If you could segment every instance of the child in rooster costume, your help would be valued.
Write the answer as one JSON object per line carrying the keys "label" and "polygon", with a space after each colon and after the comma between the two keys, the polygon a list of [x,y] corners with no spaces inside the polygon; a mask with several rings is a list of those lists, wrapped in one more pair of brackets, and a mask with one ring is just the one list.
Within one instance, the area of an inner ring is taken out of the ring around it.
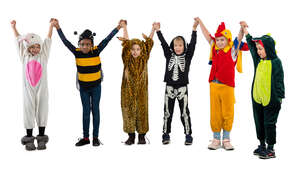
{"label": "child in rooster costume", "polygon": [[221,130],[223,130],[222,147],[226,150],[233,150],[234,148],[230,142],[230,130],[231,132],[234,116],[234,110],[235,98],[234,94],[235,80],[235,67],[237,68],[238,72],[242,73],[242,58],[241,51],[249,50],[247,44],[241,42],[243,35],[242,28],[240,31],[238,37],[232,42],[232,36],[230,30],[226,29],[224,22],[220,24],[214,37],[210,34],[204,25],[202,21],[198,18],[201,29],[206,39],[211,46],[209,65],[210,64],[212,65],[210,74],[209,78],[210,88],[211,117],[210,122],[213,133],[213,138],[212,143],[207,147],[211,150],[215,150],[221,147]]}

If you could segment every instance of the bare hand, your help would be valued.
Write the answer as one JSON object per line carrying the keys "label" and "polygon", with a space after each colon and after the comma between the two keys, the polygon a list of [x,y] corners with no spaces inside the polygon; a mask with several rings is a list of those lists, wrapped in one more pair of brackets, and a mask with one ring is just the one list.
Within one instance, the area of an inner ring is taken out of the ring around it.
{"label": "bare hand", "polygon": [[159,29],[160,31],[160,22],[154,22],[153,25],[154,30],[158,31]]}
{"label": "bare hand", "polygon": [[11,23],[12,28],[16,28],[16,21],[14,20],[12,20]]}
{"label": "bare hand", "polygon": [[194,23],[193,28],[195,31],[197,27],[199,23],[199,22],[197,18],[194,18]]}

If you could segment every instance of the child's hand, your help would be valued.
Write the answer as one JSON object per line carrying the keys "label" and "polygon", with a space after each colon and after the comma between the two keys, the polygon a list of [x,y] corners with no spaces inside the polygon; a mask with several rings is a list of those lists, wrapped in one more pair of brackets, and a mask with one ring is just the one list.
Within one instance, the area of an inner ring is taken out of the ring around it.
{"label": "child's hand", "polygon": [[11,23],[12,28],[16,28],[16,21],[14,20],[12,20]]}
{"label": "child's hand", "polygon": [[199,22],[197,18],[194,18],[193,30],[196,30],[197,26],[198,26]]}
{"label": "child's hand", "polygon": [[202,20],[198,17],[194,18],[194,20],[198,22],[198,25],[201,21]]}
{"label": "child's hand", "polygon": [[127,20],[120,20],[119,24],[121,27],[122,28],[126,27],[127,25]]}
{"label": "child's hand", "polygon": [[55,20],[56,19],[52,18],[50,20],[50,25],[53,27],[55,27]]}
{"label": "child's hand", "polygon": [[53,18],[52,17],[53,21],[52,19],[53,24],[56,29],[60,29],[59,22],[57,19]]}
{"label": "child's hand", "polygon": [[243,33],[247,35],[248,33],[248,29],[247,31],[248,25],[245,21],[241,21],[240,23],[242,31],[243,31]]}
{"label": "child's hand", "polygon": [[159,29],[160,31],[160,22],[154,22],[153,25],[154,30],[158,31]]}

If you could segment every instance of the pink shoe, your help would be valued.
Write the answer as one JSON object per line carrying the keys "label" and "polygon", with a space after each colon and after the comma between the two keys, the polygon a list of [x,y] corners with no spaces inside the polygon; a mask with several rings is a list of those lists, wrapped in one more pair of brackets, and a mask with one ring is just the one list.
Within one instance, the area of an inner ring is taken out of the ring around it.
{"label": "pink shoe", "polygon": [[212,150],[216,150],[220,148],[221,146],[221,141],[216,139],[213,139],[211,144],[209,146],[208,144],[208,149]]}
{"label": "pink shoe", "polygon": [[222,147],[226,150],[228,151],[233,150],[234,150],[234,148],[231,144],[229,139],[224,139],[222,143]]}

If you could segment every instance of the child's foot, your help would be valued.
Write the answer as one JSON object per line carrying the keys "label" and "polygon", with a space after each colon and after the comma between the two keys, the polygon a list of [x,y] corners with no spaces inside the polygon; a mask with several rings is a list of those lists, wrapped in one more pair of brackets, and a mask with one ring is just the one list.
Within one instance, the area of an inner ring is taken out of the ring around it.
{"label": "child's foot", "polygon": [[260,145],[259,145],[257,149],[255,149],[253,153],[254,155],[258,155],[261,154],[262,151],[266,151],[266,146]]}
{"label": "child's foot", "polygon": [[131,145],[135,143],[135,133],[130,133],[128,134],[129,136],[126,142],[124,143],[127,145]]}
{"label": "child's foot", "polygon": [[261,159],[265,159],[276,158],[275,151],[274,150],[266,149],[267,150],[263,151],[259,154],[259,158]]}
{"label": "child's foot", "polygon": [[186,135],[185,145],[192,145],[193,141],[193,137],[190,135]]}
{"label": "child's foot", "polygon": [[31,151],[36,150],[36,146],[34,144],[34,139],[36,138],[31,136],[31,137],[24,136],[21,140],[22,145],[25,145],[25,149],[28,151]]}
{"label": "child's foot", "polygon": [[162,136],[162,143],[165,145],[170,143],[170,137],[168,133],[164,133]]}
{"label": "child's foot", "polygon": [[222,147],[226,150],[228,151],[233,150],[234,150],[234,148],[231,144],[229,139],[224,139],[222,143]]}
{"label": "child's foot", "polygon": [[138,144],[146,144],[145,135],[146,134],[139,134],[138,137]]}
{"label": "child's foot", "polygon": [[208,144],[208,149],[212,150],[216,150],[220,148],[221,146],[221,141],[216,139],[213,139],[211,144],[209,146]]}
{"label": "child's foot", "polygon": [[93,138],[93,144],[92,142],[93,146],[100,146],[100,144],[101,144],[99,139],[96,137]]}
{"label": "child's foot", "polygon": [[89,144],[90,144],[90,140],[87,138],[83,138],[79,140],[75,145],[76,146],[83,146]]}
{"label": "child's foot", "polygon": [[46,135],[42,135],[44,136],[38,136],[36,137],[38,145],[37,149],[40,150],[45,150],[46,148],[46,144],[49,140],[49,137]]}

